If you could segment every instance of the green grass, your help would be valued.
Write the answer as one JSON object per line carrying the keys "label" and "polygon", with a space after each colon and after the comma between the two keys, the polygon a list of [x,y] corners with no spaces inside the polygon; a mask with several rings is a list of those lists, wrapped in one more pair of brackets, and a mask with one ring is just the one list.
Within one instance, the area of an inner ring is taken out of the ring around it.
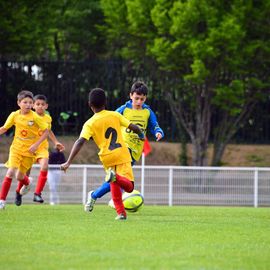
{"label": "green grass", "polygon": [[0,211],[0,268],[4,270],[20,269],[24,270],[33,269],[37,270],[42,269],[50,270],[93,269],[194,269],[202,270],[207,269],[231,269],[236,270],[261,269],[270,270],[270,209],[264,208],[189,207],[144,206],[142,210],[136,213],[129,213],[127,221],[114,221],[115,211],[106,206],[96,205],[93,213],[85,213],[80,205],[62,205],[53,207],[48,205],[24,205],[17,207],[9,204],[5,211]]}

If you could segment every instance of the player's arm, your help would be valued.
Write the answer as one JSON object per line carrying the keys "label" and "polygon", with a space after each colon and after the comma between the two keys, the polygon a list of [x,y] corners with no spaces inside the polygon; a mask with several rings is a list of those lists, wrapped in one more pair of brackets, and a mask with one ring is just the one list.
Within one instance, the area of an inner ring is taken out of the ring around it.
{"label": "player's arm", "polygon": [[48,135],[51,141],[54,143],[55,147],[56,148],[61,152],[65,150],[65,146],[57,140],[57,139],[55,135],[51,129],[49,131],[49,135]]}
{"label": "player's arm", "polygon": [[14,120],[15,114],[13,111],[8,117],[5,123],[1,128],[0,126],[0,135],[1,135],[7,132],[8,129],[11,128],[14,124]]}
{"label": "player's arm", "polygon": [[136,125],[131,123],[130,123],[128,127],[128,128],[134,132],[134,133],[138,134],[139,138],[144,141],[145,140],[145,136],[141,129]]}
{"label": "player's arm", "polygon": [[31,146],[29,149],[29,152],[33,153],[36,152],[39,146],[48,136],[48,131],[49,133],[48,129],[45,129],[43,132],[43,133],[36,142],[32,145]]}
{"label": "player's arm", "polygon": [[160,127],[158,123],[157,118],[154,112],[149,108],[148,108],[150,112],[150,116],[148,121],[148,125],[151,132],[156,138],[156,142],[157,141],[161,140],[164,136],[164,132],[163,131]]}
{"label": "player's arm", "polygon": [[3,133],[7,133],[5,132],[9,129],[7,129],[2,126],[1,128],[0,126],[0,135],[5,134]]}
{"label": "player's arm", "polygon": [[76,143],[74,143],[68,158],[66,162],[60,165],[60,169],[64,171],[66,171],[69,167],[71,163],[74,158],[79,152],[84,144],[86,140],[85,138],[81,137],[74,142]]}

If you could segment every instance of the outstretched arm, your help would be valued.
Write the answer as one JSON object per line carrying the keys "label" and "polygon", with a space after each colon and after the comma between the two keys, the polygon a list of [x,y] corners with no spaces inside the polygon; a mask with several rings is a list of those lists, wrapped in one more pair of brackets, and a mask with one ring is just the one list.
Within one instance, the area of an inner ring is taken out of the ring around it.
{"label": "outstretched arm", "polygon": [[66,162],[60,165],[60,169],[64,171],[66,171],[69,167],[71,163],[74,158],[78,153],[81,149],[86,140],[86,139],[81,137],[74,142],[76,143],[74,143],[68,158]]}
{"label": "outstretched arm", "polygon": [[7,129],[2,126],[1,128],[0,126],[0,135],[4,134],[7,130]]}
{"label": "outstretched arm", "polygon": [[128,128],[137,134],[138,134],[139,138],[144,141],[145,140],[145,136],[144,134],[138,126],[131,123],[128,127]]}
{"label": "outstretched arm", "polygon": [[54,143],[55,147],[56,148],[61,152],[65,150],[65,146],[62,144],[57,140],[55,135],[52,130],[49,130],[49,136],[50,140]]}

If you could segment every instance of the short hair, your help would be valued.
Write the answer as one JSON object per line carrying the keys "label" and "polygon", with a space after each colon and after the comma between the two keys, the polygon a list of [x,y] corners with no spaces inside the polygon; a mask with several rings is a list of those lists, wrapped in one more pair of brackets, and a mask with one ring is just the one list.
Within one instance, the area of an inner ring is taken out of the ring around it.
{"label": "short hair", "polygon": [[17,96],[17,100],[20,101],[25,98],[27,98],[27,97],[32,99],[33,101],[33,93],[30,91],[27,90],[23,90],[19,92]]}
{"label": "short hair", "polygon": [[89,94],[89,105],[94,107],[97,108],[101,108],[106,105],[106,98],[105,91],[103,89],[99,88],[95,88],[91,90]]}
{"label": "short hair", "polygon": [[39,95],[35,95],[33,99],[34,99],[34,102],[38,100],[42,100],[46,102],[47,104],[47,97],[45,95],[37,94]]}
{"label": "short hair", "polygon": [[133,84],[131,88],[130,94],[131,92],[131,94],[136,93],[140,95],[145,95],[145,97],[148,93],[148,89],[145,83],[141,81],[138,81],[134,83]]}

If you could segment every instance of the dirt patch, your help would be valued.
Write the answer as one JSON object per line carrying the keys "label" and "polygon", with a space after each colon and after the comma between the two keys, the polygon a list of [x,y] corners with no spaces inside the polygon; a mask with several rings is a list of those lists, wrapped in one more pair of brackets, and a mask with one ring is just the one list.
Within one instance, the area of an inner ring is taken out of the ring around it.
{"label": "dirt patch", "polygon": [[[270,145],[237,145],[231,144],[227,146],[222,162],[223,166],[256,167],[268,167],[270,163]],[[179,162],[180,150],[181,148],[179,143],[154,142],[150,142],[153,151],[146,157],[146,165],[180,165]],[[98,150],[92,139],[88,142],[86,142],[80,153],[76,157],[73,164],[100,164],[97,154]],[[13,138],[5,136],[0,136],[0,163],[4,163],[7,161],[9,148]],[[78,137],[57,137],[66,147],[65,156],[69,154],[73,144]],[[189,166],[191,163],[191,145],[188,145],[188,158]],[[211,159],[212,147],[210,144],[208,154]]]}

